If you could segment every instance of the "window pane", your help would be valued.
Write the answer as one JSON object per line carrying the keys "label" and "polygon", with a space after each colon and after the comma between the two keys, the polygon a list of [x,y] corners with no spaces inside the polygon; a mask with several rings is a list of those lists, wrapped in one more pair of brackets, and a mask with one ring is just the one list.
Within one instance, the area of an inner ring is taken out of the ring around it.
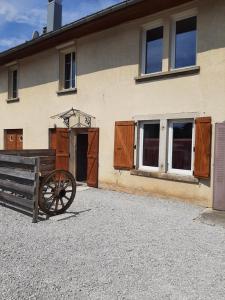
{"label": "window pane", "polygon": [[159,153],[159,141],[160,129],[160,125],[158,124],[145,124],[144,127],[143,147],[143,166],[145,166],[158,167]]}
{"label": "window pane", "polygon": [[71,87],[71,82],[70,84],[71,78],[71,53],[67,54],[65,56],[65,79],[64,88],[67,89]]}
{"label": "window pane", "polygon": [[175,57],[175,67],[178,68],[190,66],[192,66],[196,64],[196,49],[197,27],[197,17],[193,17],[180,21],[176,22],[176,45],[175,52],[176,50]]}
{"label": "window pane", "polygon": [[190,123],[173,123],[173,132],[172,153],[172,168],[174,169],[191,170],[192,150],[192,133],[193,123],[189,122]]}
{"label": "window pane", "polygon": [[72,88],[75,88],[75,78],[76,74],[75,65],[75,52],[73,52],[72,55]]}
{"label": "window pane", "polygon": [[13,98],[17,98],[17,70],[14,70],[12,74],[12,96]]}
{"label": "window pane", "polygon": [[151,73],[158,72],[162,71],[163,48],[163,27],[158,28],[147,31],[146,50],[146,73]]}

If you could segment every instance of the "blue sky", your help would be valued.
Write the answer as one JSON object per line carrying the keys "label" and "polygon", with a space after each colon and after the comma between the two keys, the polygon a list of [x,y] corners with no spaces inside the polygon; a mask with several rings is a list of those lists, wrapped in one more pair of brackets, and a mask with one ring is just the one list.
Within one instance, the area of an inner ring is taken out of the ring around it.
{"label": "blue sky", "polygon": [[[0,0],[0,52],[1,52],[31,39],[32,33],[35,30],[41,31],[46,24],[47,14],[47,8],[48,0]],[[66,24],[94,12],[123,1],[121,0],[63,0],[63,24]]]}

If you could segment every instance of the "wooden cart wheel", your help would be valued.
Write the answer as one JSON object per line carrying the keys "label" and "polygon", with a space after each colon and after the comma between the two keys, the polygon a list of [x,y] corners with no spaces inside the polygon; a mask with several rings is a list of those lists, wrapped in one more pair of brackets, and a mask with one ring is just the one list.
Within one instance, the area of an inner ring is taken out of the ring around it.
{"label": "wooden cart wheel", "polygon": [[39,207],[42,211],[48,215],[52,216],[64,213],[71,205],[75,197],[76,191],[76,181],[71,173],[63,170],[56,170],[51,173],[42,179],[40,186],[39,201]]}

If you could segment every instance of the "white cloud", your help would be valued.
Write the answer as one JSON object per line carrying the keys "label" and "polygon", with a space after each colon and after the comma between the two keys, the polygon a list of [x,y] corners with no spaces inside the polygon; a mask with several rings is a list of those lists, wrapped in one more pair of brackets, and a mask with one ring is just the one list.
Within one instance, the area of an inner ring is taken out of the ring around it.
{"label": "white cloud", "polygon": [[[47,0],[0,0],[0,34],[2,31],[2,38],[0,38],[0,52],[4,50],[15,46],[22,43],[26,40],[30,39],[32,31],[35,30],[42,31],[43,26],[46,26],[47,20]],[[87,15],[112,5],[122,1],[120,0],[75,0],[71,3],[70,0],[63,0],[63,24],[67,24]],[[4,24],[23,24],[27,25],[27,29],[25,31],[23,26],[18,28],[23,28],[22,31],[9,30],[7,34],[4,31]]]}
{"label": "white cloud", "polygon": [[0,48],[11,48],[23,43],[24,43],[25,39],[26,38],[11,38],[7,39],[0,39]]}
{"label": "white cloud", "polygon": [[16,1],[11,1],[11,3],[5,0],[0,0],[1,4],[0,5],[0,23],[2,24],[7,22],[22,23],[27,24],[32,26],[36,26],[39,28],[45,24],[46,22],[46,10],[38,8],[33,8],[24,4],[26,4],[25,1],[20,1],[19,3]]}
{"label": "white cloud", "polygon": [[[0,0],[0,24],[7,23],[5,22],[23,23],[40,29],[46,24],[47,20],[47,0],[45,5],[37,0],[30,1],[28,0]],[[73,10],[66,9],[66,0],[64,0],[63,13],[63,23],[66,24],[74,21],[82,17],[117,3],[122,1],[116,0],[107,0],[75,1]]]}

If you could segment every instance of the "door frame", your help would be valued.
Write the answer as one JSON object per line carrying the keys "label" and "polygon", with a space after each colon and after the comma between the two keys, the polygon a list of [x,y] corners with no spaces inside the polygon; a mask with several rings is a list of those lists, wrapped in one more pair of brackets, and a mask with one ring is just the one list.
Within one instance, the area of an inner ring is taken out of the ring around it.
{"label": "door frame", "polygon": [[[76,179],[76,168],[77,150],[77,135],[80,134],[88,134],[89,130],[97,129],[100,130],[100,129],[95,127],[92,127],[88,128],[71,128],[70,131],[70,149],[69,166],[69,170],[73,175]],[[99,160],[99,150],[98,152],[98,162]],[[99,173],[99,170],[98,171]]]}

